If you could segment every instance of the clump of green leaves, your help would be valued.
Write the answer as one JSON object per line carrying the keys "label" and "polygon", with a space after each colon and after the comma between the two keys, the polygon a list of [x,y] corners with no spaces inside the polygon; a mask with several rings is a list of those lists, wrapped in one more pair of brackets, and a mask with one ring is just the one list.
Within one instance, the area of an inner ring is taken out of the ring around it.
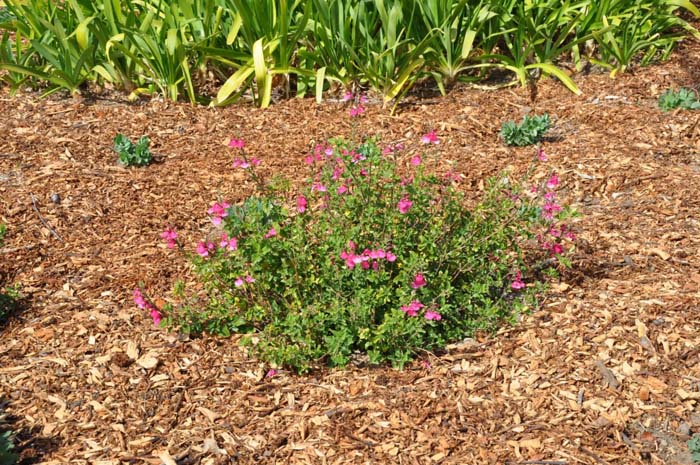
{"label": "clump of green leaves", "polygon": [[146,135],[141,137],[135,145],[128,137],[127,137],[120,133],[114,138],[114,150],[119,154],[118,162],[124,166],[147,166],[152,160],[152,155],[149,148],[150,142],[149,138]]}
{"label": "clump of green leaves", "polygon": [[542,141],[544,135],[551,125],[550,115],[546,114],[533,116],[525,115],[520,123],[516,123],[512,120],[503,123],[500,133],[501,137],[508,146],[525,146],[537,144]]}
{"label": "clump of green leaves", "polygon": [[697,94],[694,90],[686,88],[681,88],[677,90],[669,89],[660,95],[658,101],[659,108],[663,111],[670,111],[678,108],[692,110],[700,109],[700,101]]}
{"label": "clump of green leaves", "polygon": [[[556,203],[553,190],[559,181],[555,174],[542,188],[542,192],[532,194],[523,181],[504,175],[489,181],[486,196],[474,207],[469,209],[464,195],[455,185],[455,173],[428,174],[425,155],[411,157],[411,172],[402,172],[394,148],[382,150],[373,139],[356,145],[338,138],[318,147],[307,159],[311,169],[307,184],[299,191],[270,190],[255,172],[256,163],[244,156],[241,165],[258,183],[260,191],[237,206],[216,202],[208,211],[218,228],[198,243],[190,258],[206,292],[206,298],[190,304],[170,306],[163,311],[163,322],[184,332],[253,333],[247,339],[254,353],[272,364],[304,371],[320,363],[343,367],[359,354],[373,364],[388,362],[399,368],[421,352],[440,349],[479,330],[492,330],[535,306],[544,285],[541,270],[561,256],[574,235],[561,223],[568,211]],[[173,232],[163,237],[174,245]],[[434,132],[426,141],[438,142]],[[533,249],[529,244],[541,240]]]}
{"label": "clump of green leaves", "polygon": [[17,454],[13,452],[14,447],[12,431],[4,431],[5,415],[1,408],[3,408],[0,404],[0,432],[0,456],[0,465],[11,465],[15,464],[18,458]]}
{"label": "clump of green leaves", "polygon": [[690,453],[694,462],[700,463],[700,436],[696,435],[686,442]]}
{"label": "clump of green leaves", "polygon": [[12,435],[12,431],[7,431],[0,434],[0,465],[12,465],[16,462],[18,458],[17,454],[13,452],[14,447]]}

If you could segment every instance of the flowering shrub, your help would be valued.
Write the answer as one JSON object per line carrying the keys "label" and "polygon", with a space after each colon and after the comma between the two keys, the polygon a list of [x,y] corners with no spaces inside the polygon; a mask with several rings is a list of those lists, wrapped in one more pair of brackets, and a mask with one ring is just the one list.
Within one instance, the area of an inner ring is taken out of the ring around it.
{"label": "flowering shrub", "polygon": [[[401,170],[402,147],[381,147],[371,138],[357,145],[337,138],[319,146],[305,159],[312,173],[301,192],[271,191],[254,171],[257,164],[245,155],[242,142],[230,145],[236,150],[235,169],[245,169],[259,185],[258,193],[236,206],[219,200],[207,209],[213,229],[209,237],[199,240],[189,256],[208,296],[200,302],[155,308],[137,288],[133,296],[137,305],[150,313],[154,321],[195,333],[204,331],[224,335],[234,332],[250,333],[245,340],[259,356],[277,366],[289,366],[302,371],[321,361],[338,367],[347,364],[357,353],[367,354],[370,363],[390,362],[399,368],[421,350],[437,350],[478,330],[491,330],[535,305],[537,295],[543,290],[541,262],[525,262],[525,257],[551,264],[550,257],[561,257],[574,234],[561,222],[570,212],[556,203],[554,191],[560,181],[554,173],[539,187],[530,189],[504,175],[490,181],[482,201],[467,210],[464,195],[455,187],[455,173],[431,174],[425,168],[425,154],[405,157],[411,161]],[[170,227],[161,236],[169,247],[182,246]],[[433,130],[421,139],[433,151],[440,140]],[[537,158],[546,160],[541,150]]]}

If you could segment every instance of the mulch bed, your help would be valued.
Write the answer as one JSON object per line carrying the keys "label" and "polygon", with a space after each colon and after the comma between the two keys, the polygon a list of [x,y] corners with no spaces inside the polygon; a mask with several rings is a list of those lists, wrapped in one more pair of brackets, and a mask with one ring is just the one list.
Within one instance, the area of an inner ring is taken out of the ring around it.
{"label": "mulch bed", "polygon": [[[170,223],[193,245],[208,232],[206,210],[214,200],[240,201],[253,191],[252,183],[231,166],[233,152],[225,146],[229,137],[243,137],[249,151],[263,161],[263,173],[300,181],[309,173],[303,161],[313,143],[353,132],[346,108],[340,101],[285,100],[263,111],[244,104],[219,110],[158,101],[134,104],[102,99],[39,99],[34,95],[0,96],[0,219],[9,229],[0,267],[5,283],[18,283],[26,299],[0,332],[0,393],[17,431],[23,463],[167,464],[385,464],[633,464],[692,463],[685,442],[700,426],[700,112],[660,112],[655,100],[668,86],[693,86],[700,76],[700,44],[688,42],[667,63],[610,79],[605,73],[576,77],[584,95],[575,96],[555,82],[541,82],[534,103],[527,89],[488,90],[460,87],[445,97],[409,98],[394,115],[375,101],[360,119],[357,131],[419,150],[419,136],[434,127],[441,137],[439,169],[454,164],[464,190],[477,197],[486,178],[505,169],[524,171],[533,159],[533,148],[506,148],[496,136],[504,119],[520,119],[525,112],[547,112],[556,120],[552,138],[544,144],[550,161],[536,175],[555,169],[562,181],[561,193],[583,215],[574,222],[579,241],[572,268],[555,283],[542,308],[494,336],[481,336],[453,346],[441,357],[428,354],[403,371],[355,365],[343,370],[320,369],[305,377],[284,371],[266,378],[268,366],[246,355],[233,338],[186,338],[153,327],[147,314],[134,307],[130,292],[141,282],[149,294],[167,299],[175,279],[192,280],[184,259],[163,246],[158,234]],[[158,162],[144,169],[118,167],[111,141],[118,131],[133,137],[149,134]]]}

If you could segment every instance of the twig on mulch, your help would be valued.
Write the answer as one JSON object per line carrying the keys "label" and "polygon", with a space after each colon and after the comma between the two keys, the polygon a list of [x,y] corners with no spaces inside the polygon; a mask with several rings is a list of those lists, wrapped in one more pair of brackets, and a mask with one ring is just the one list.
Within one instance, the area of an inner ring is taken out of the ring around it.
{"label": "twig on mulch", "polygon": [[27,245],[18,247],[12,247],[4,248],[0,249],[0,254],[6,254],[16,252],[23,250],[27,250],[32,249],[36,247],[36,244],[31,244]]}
{"label": "twig on mulch", "polygon": [[42,223],[54,236],[57,239],[61,242],[64,242],[62,238],[60,236],[47,222],[43,217],[39,211],[37,206],[36,199],[36,198],[31,192],[30,195],[32,201],[33,207],[39,218]]}
{"label": "twig on mulch", "polygon": [[567,461],[562,461],[540,460],[528,460],[530,461],[516,462],[510,461],[506,461],[506,465],[567,465]]}
{"label": "twig on mulch", "polygon": [[592,458],[598,463],[607,465],[608,462],[607,462],[593,452],[582,446],[578,449],[586,455],[587,455]]}

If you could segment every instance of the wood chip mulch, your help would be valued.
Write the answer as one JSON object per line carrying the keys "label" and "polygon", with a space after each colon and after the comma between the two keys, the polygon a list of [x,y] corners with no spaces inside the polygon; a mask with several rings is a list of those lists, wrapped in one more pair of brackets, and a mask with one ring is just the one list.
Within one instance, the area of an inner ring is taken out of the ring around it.
{"label": "wood chip mulch", "polygon": [[[338,101],[285,100],[264,111],[244,104],[222,110],[156,101],[131,105],[116,101],[0,95],[0,220],[8,225],[9,234],[0,252],[3,283],[17,283],[26,299],[0,332],[0,393],[17,433],[23,463],[122,464],[552,464],[692,464],[685,443],[700,425],[700,113],[684,111],[662,113],[655,100],[669,86],[692,86],[699,82],[700,44],[688,42],[665,64],[610,79],[605,73],[577,77],[583,95],[575,96],[555,82],[541,82],[535,103],[527,89],[488,90],[459,88],[443,98],[408,99],[393,116],[375,102],[360,119],[358,130],[419,150],[419,135],[435,127],[441,139],[439,167],[455,164],[464,190],[477,196],[486,178],[505,169],[526,170],[534,150],[506,148],[496,137],[502,121],[545,111],[554,118],[553,136],[544,144],[549,160],[536,174],[542,178],[554,169],[562,181],[561,194],[583,214],[574,224],[579,238],[572,269],[556,282],[542,308],[496,335],[463,341],[441,356],[427,355],[403,371],[359,366],[298,376],[285,371],[266,378],[267,366],[250,357],[231,339],[208,337],[191,340],[153,327],[148,315],[134,307],[130,292],[141,283],[150,294],[166,299],[175,279],[191,280],[185,260],[164,247],[158,236],[168,223],[193,245],[208,232],[206,210],[214,200],[241,201],[254,187],[231,165],[233,154],[225,145],[229,137],[243,137],[250,152],[262,160],[264,173],[302,180],[308,172],[303,160],[313,142],[352,131],[346,108]],[[158,162],[144,169],[118,167],[111,141],[118,131],[132,137],[149,134]]]}

